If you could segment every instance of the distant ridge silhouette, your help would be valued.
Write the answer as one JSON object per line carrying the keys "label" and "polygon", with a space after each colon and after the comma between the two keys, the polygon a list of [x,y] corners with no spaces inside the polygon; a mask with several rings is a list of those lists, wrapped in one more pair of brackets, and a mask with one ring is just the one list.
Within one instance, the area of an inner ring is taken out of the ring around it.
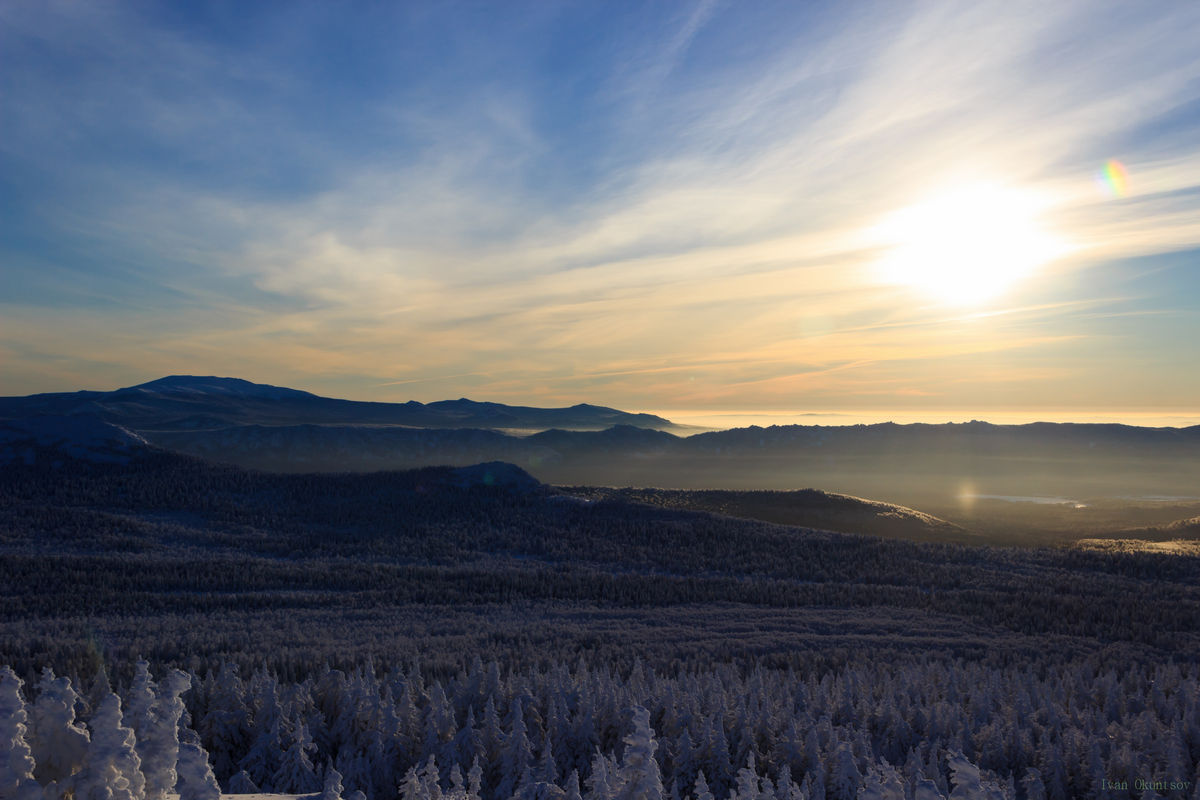
{"label": "distant ridge silhouette", "polygon": [[415,401],[403,403],[364,402],[322,397],[305,391],[251,382],[243,379],[211,376],[174,375],[109,392],[86,391],[0,398],[0,418],[26,417],[42,414],[90,414],[131,429],[163,432],[206,430],[242,425],[395,425],[419,428],[476,428],[542,430],[552,428],[599,430],[615,425],[660,429],[673,427],[669,420],[649,414],[632,413],[583,403],[566,408],[542,408],[475,401],[464,398],[423,404]]}

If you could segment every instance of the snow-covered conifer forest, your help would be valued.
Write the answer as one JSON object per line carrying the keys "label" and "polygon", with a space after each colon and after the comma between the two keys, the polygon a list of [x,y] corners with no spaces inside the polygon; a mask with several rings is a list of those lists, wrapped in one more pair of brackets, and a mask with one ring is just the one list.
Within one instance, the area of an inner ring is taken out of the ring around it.
{"label": "snow-covered conifer forest", "polygon": [[1200,559],[1184,555],[929,544],[823,532],[646,505],[615,497],[589,500],[559,492],[506,469],[336,475],[265,475],[158,453],[118,463],[71,462],[0,469],[0,700],[0,798],[205,798],[258,792],[370,798],[469,798],[674,799],[1200,797]]}
{"label": "snow-covered conifer forest", "polygon": [[453,675],[425,675],[417,665],[385,669],[371,661],[349,672],[329,668],[291,684],[263,667],[244,676],[230,662],[198,676],[171,669],[156,682],[140,660],[122,699],[110,689],[103,671],[85,687],[46,669],[30,692],[7,667],[0,674],[0,734],[10,754],[0,775],[0,796],[19,798],[51,797],[216,798],[221,786],[233,793],[314,793],[338,784],[337,795],[361,792],[368,798],[706,798],[968,798],[1109,796],[1101,781],[1135,781],[1142,775],[1178,775],[1189,780],[1200,733],[1196,668],[1174,665],[1118,671],[1097,664],[993,666],[932,659],[898,665],[870,659],[817,675],[760,666],[747,670],[727,666],[660,672],[636,663],[627,672],[560,662],[513,671],[475,659]]}

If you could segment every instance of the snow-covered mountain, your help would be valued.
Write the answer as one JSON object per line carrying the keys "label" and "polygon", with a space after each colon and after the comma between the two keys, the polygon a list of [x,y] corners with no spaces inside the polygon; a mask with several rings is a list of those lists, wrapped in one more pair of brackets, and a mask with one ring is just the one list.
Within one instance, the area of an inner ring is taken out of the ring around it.
{"label": "snow-covered mountain", "polygon": [[469,428],[542,430],[550,428],[597,430],[617,425],[659,429],[672,427],[669,419],[585,404],[562,408],[542,408],[473,401],[465,398],[424,404],[414,401],[403,403],[363,402],[323,397],[294,389],[254,383],[236,378],[177,375],[110,392],[76,392],[0,398],[0,418],[53,414],[63,415],[90,414],[139,432],[162,432],[208,430],[241,425],[386,425],[428,428]]}
{"label": "snow-covered mountain", "polygon": [[465,466],[493,460],[515,463],[547,483],[581,485],[792,490],[807,487],[861,497],[878,498],[953,519],[961,497],[1036,496],[1115,498],[1137,495],[1193,495],[1200,482],[1200,428],[1154,428],[1101,424],[944,424],[750,427],[685,436],[664,418],[584,404],[554,410],[459,399],[429,403],[369,403],[320,397],[306,392],[230,378],[173,376],[112,392],[83,392],[0,399],[0,420],[45,415],[90,416],[124,428],[161,447],[215,461],[284,472],[396,470],[435,465]]}

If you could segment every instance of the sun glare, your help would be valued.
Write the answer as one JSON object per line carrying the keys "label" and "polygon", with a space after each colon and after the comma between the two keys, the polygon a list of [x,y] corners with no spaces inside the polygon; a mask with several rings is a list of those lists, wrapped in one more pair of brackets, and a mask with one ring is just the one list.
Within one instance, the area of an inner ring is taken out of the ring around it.
{"label": "sun glare", "polygon": [[874,231],[874,241],[886,251],[877,266],[882,282],[910,287],[945,303],[961,305],[982,304],[999,296],[1066,252],[1067,244],[1044,229],[1038,217],[1047,205],[1044,200],[1032,192],[986,184],[961,187],[890,214]]}

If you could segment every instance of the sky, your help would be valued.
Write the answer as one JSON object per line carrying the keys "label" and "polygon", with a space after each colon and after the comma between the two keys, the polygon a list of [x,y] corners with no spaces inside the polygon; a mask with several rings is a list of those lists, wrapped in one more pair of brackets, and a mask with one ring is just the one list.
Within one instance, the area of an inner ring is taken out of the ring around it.
{"label": "sky", "polygon": [[430,401],[458,397],[547,406],[584,402],[680,415],[714,413],[1016,416],[1200,417],[1200,2],[1175,2],[671,2],[153,3],[10,1],[0,4],[0,395],[121,387],[176,373],[233,376],[353,399]]}

